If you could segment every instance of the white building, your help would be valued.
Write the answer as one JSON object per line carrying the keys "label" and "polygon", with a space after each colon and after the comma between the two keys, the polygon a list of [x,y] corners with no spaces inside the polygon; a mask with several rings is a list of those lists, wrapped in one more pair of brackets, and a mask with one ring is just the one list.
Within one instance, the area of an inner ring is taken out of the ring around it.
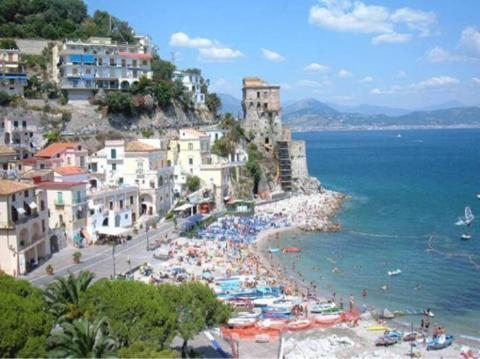
{"label": "white building", "polygon": [[27,76],[23,65],[20,60],[20,51],[16,49],[0,49],[0,90],[10,95],[14,95],[23,96],[24,91],[24,87],[27,83]]}
{"label": "white building", "polygon": [[53,48],[54,76],[61,88],[68,91],[69,100],[87,100],[97,89],[112,90],[128,89],[133,84],[139,81],[142,76],[152,77],[151,63],[152,57],[152,48],[151,40],[146,36],[137,36],[137,43],[131,44],[113,42],[110,38],[98,37],[92,37],[85,41],[75,41],[67,40],[60,46]]}
{"label": "white building", "polygon": [[205,104],[205,94],[201,90],[202,85],[203,81],[200,71],[188,71],[190,70],[182,71],[176,70],[173,74],[173,81],[180,81],[186,88],[191,94],[192,100],[196,106],[200,106]]}

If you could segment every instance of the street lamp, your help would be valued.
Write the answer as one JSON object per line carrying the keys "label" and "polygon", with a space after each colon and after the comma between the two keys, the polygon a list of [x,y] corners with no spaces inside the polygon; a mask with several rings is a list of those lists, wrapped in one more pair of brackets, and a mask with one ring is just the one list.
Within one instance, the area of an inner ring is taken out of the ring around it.
{"label": "street lamp", "polygon": [[149,234],[148,236],[149,229],[149,225],[147,224],[145,229],[146,233],[146,241],[147,245],[146,250],[148,251],[150,250],[149,243]]}
{"label": "street lamp", "polygon": [[112,250],[113,266],[113,277],[114,281],[116,277],[116,271],[115,254],[115,249],[116,245],[117,244],[113,243]]}

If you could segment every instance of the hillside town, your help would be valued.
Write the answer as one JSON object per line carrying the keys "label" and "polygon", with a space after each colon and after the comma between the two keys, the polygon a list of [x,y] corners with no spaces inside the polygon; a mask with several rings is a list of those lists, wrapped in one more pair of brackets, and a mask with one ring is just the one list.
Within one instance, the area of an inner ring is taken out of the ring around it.
{"label": "hillside town", "polygon": [[[243,102],[244,118],[238,120],[243,136],[226,154],[212,151],[218,141],[225,139],[231,129],[222,125],[222,117],[213,125],[168,129],[163,136],[120,137],[103,141],[99,150],[91,151],[80,142],[68,139],[48,140],[41,123],[33,116],[8,113],[2,118],[1,153],[2,179],[0,183],[2,234],[0,245],[0,270],[14,276],[23,276],[49,260],[57,252],[73,247],[79,250],[105,242],[105,238],[129,238],[139,231],[169,220],[219,212],[232,208],[237,201],[264,201],[282,197],[294,190],[294,182],[308,178],[304,141],[292,141],[289,129],[281,125],[280,86],[273,86],[256,77],[246,77],[243,81]],[[136,44],[114,42],[111,38],[92,37],[83,41],[66,40],[47,45],[40,40],[18,41],[20,49],[1,49],[1,91],[21,99],[30,74],[24,70],[21,48],[51,51],[50,75],[73,108],[89,106],[89,102],[99,91],[122,92],[153,76],[151,64],[154,46],[148,36],[136,36]],[[273,179],[258,180],[246,193],[238,196],[234,183],[248,162],[249,143],[267,158],[274,160]],[[205,94],[202,88],[209,85],[197,70],[174,70],[171,80],[182,85],[197,109],[205,106]]]}

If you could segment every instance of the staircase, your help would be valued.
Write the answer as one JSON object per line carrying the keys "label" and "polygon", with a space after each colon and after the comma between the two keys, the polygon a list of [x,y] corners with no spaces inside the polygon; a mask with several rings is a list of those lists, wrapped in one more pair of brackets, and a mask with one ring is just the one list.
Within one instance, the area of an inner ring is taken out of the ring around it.
{"label": "staircase", "polygon": [[289,153],[288,142],[286,141],[277,141],[277,157],[279,162],[280,180],[281,186],[284,191],[289,192],[292,190],[292,175],[291,162]]}

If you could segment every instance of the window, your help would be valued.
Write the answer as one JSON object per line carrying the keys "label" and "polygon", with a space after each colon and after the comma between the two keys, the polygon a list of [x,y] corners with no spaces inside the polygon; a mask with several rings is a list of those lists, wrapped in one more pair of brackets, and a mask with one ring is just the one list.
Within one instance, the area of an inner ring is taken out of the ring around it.
{"label": "window", "polygon": [[121,65],[122,67],[126,67],[126,60],[125,59],[121,59]]}
{"label": "window", "polygon": [[18,127],[18,121],[14,121],[14,126],[15,128]]}
{"label": "window", "polygon": [[147,61],[145,60],[143,60],[142,63],[143,66],[147,66]]}
{"label": "window", "polygon": [[91,172],[92,172],[96,173],[97,171],[97,163],[91,163],[90,166]]}
{"label": "window", "polygon": [[40,202],[40,207],[41,211],[44,211],[45,209],[45,203],[42,199]]}
{"label": "window", "polygon": [[45,220],[42,220],[42,232],[44,233],[46,229],[45,222]]}
{"label": "window", "polygon": [[67,157],[67,164],[70,165],[71,165],[71,158],[69,157]]}
{"label": "window", "polygon": [[120,209],[123,209],[124,202],[122,201],[124,200],[120,200],[119,203]]}
{"label": "window", "polygon": [[112,210],[113,210],[114,203],[112,202],[114,201],[110,201],[109,204],[109,209]]}
{"label": "window", "polygon": [[27,190],[25,191],[24,192],[24,197],[27,197],[28,199],[29,195],[29,191]]}
{"label": "window", "polygon": [[110,58],[110,66],[115,66],[115,59],[114,58]]}
{"label": "window", "polygon": [[76,194],[76,202],[79,203],[80,203],[82,198],[81,199],[82,195],[81,197],[81,191],[77,191]]}
{"label": "window", "polygon": [[27,125],[26,121],[22,121],[22,127],[26,128],[27,126]]}
{"label": "window", "polygon": [[77,68],[73,68],[72,71],[72,75],[78,75],[78,69]]}
{"label": "window", "polygon": [[85,70],[85,74],[91,74],[91,70],[92,69],[88,68]]}
{"label": "window", "polygon": [[55,201],[59,204],[63,204],[64,203],[63,198],[63,192],[57,192],[57,201]]}
{"label": "window", "polygon": [[112,165],[112,171],[116,171],[117,167],[117,166],[114,162]]}
{"label": "window", "polygon": [[134,203],[134,197],[132,196],[130,196],[130,204],[133,205]]}
{"label": "window", "polygon": [[189,165],[193,165],[193,158],[189,158]]}
{"label": "window", "polygon": [[123,177],[120,177],[118,180],[118,184],[121,185],[125,182],[124,181]]}
{"label": "window", "polygon": [[193,150],[193,143],[188,143],[188,148],[189,150]]}
{"label": "window", "polygon": [[13,202],[16,201],[16,196],[14,193],[12,196],[12,200]]}
{"label": "window", "polygon": [[101,66],[103,65],[103,58],[98,58],[98,65]]}
{"label": "window", "polygon": [[132,60],[132,67],[137,67],[137,60]]}
{"label": "window", "polygon": [[158,186],[161,187],[163,186],[163,178],[161,175],[158,179]]}
{"label": "window", "polygon": [[257,98],[260,98],[260,92],[257,92]]}
{"label": "window", "polygon": [[116,149],[111,149],[111,159],[116,159]]}

